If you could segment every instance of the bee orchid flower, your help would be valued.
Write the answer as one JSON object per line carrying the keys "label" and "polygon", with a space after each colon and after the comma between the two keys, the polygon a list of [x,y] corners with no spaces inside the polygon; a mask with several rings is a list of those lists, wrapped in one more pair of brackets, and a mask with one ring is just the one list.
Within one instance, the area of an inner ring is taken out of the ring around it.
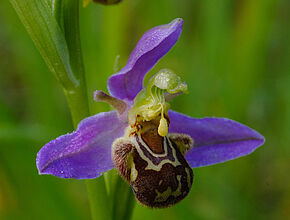
{"label": "bee orchid flower", "polygon": [[244,125],[229,119],[212,117],[204,118],[193,118],[171,110],[168,101],[175,96],[187,92],[187,85],[174,73],[168,69],[162,69],[150,79],[147,85],[143,88],[143,80],[145,75],[175,44],[179,38],[182,31],[183,19],[175,19],[171,23],[152,28],[143,35],[137,44],[124,68],[109,78],[107,84],[110,95],[98,90],[94,95],[95,100],[109,103],[116,110],[108,112],[103,112],[85,119],[80,122],[76,131],[59,137],[46,144],[37,155],[37,167],[40,174],[50,174],[63,178],[86,179],[96,178],[115,167],[126,182],[130,184],[137,200],[144,205],[158,208],[171,206],[183,199],[190,191],[193,181],[193,173],[192,168],[206,166],[231,160],[251,153],[258,147],[264,143],[264,137],[254,130]]}

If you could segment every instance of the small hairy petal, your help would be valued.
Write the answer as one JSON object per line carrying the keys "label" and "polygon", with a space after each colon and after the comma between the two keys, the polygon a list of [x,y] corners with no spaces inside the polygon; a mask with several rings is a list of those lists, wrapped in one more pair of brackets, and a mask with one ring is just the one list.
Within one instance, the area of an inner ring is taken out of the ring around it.
{"label": "small hairy petal", "polygon": [[76,131],[72,133],[61,136],[47,144],[38,152],[36,162],[40,174],[51,174],[58,177],[65,178],[86,179],[95,178],[114,167],[111,157],[111,143],[117,138],[123,136],[125,128],[127,124],[123,122],[119,121],[117,113],[115,111],[96,114],[98,115],[89,117],[81,121]]}
{"label": "small hairy petal", "polygon": [[176,133],[182,133],[190,135],[194,141],[194,147],[185,156],[191,167],[200,167],[223,162],[252,153],[255,149],[263,144],[265,140],[264,137],[254,130],[244,125],[229,119],[223,118],[213,118],[215,117],[198,119],[187,116],[173,111],[169,111],[170,122],[169,132]]}
{"label": "small hairy petal", "polygon": [[146,32],[141,38],[132,52],[126,65],[121,71],[111,76],[108,80],[108,89],[111,95],[120,99],[124,99],[133,100],[137,94],[142,88],[143,79],[145,75],[155,64],[158,60],[162,57],[172,48],[179,38],[182,31],[183,20],[179,18],[174,20],[168,24],[155,27]]}

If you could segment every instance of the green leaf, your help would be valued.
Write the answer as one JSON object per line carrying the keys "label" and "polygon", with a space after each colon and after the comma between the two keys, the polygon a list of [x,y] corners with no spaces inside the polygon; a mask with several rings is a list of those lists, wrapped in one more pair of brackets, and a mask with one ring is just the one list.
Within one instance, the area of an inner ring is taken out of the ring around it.
{"label": "green leaf", "polygon": [[60,83],[66,96],[71,111],[74,124],[76,126],[80,120],[88,116],[89,116],[88,102],[87,97],[82,56],[81,51],[79,28],[79,0],[10,0],[18,15],[43,58]]}
{"label": "green leaf", "polygon": [[56,76],[59,81],[65,90],[68,92],[79,86],[80,83],[79,78],[80,78],[78,73],[73,71],[70,65],[69,50],[62,30],[58,23],[56,18],[59,13],[56,9],[59,9],[56,4],[59,4],[59,1],[33,0],[10,0],[18,15],[28,32],[49,68]]}

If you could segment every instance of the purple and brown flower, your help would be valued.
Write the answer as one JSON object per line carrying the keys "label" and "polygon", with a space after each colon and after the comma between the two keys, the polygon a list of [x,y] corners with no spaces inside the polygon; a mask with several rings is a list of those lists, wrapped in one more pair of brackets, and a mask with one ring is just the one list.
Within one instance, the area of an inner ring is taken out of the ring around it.
{"label": "purple and brown flower", "polygon": [[94,95],[95,100],[107,102],[117,110],[105,112],[86,118],[80,122],[76,131],[59,137],[46,144],[37,155],[37,167],[40,174],[50,174],[63,178],[86,179],[96,178],[115,167],[125,181],[129,183],[138,201],[143,204],[150,207],[167,207],[175,204],[184,198],[190,191],[193,181],[193,173],[192,168],[206,166],[231,160],[251,153],[265,141],[263,136],[249,127],[229,119],[212,117],[202,118],[193,118],[171,110],[168,101],[178,95],[187,92],[187,85],[172,71],[168,69],[162,69],[151,78],[147,85],[143,88],[143,79],[146,74],[175,44],[179,38],[182,31],[183,19],[175,19],[171,23],[152,28],[143,35],[132,52],[125,67],[109,78],[107,84],[110,95],[98,90]]}

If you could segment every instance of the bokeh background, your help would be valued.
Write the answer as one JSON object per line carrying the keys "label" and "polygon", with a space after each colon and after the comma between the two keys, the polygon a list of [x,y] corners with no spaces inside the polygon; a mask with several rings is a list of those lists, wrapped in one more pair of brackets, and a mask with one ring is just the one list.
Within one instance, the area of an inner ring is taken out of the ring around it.
{"label": "bokeh background", "polygon": [[[106,104],[94,103],[92,99],[93,91],[97,89],[106,90],[106,80],[113,72],[114,61],[117,55],[121,56],[120,63],[124,66],[131,50],[145,31],[152,27],[169,22],[178,16],[184,18],[184,29],[181,37],[176,45],[158,64],[149,75],[165,67],[173,69],[189,84],[190,94],[178,97],[171,103],[174,109],[194,117],[215,116],[231,118],[254,128],[266,137],[266,144],[249,156],[214,166],[194,169],[195,177],[193,188],[186,199],[174,207],[162,210],[151,210],[136,204],[132,219],[167,219],[290,219],[290,157],[290,0],[185,0],[181,1],[169,0],[125,0],[121,5],[109,7],[93,4],[81,9],[81,32],[91,110],[95,113],[110,110]],[[0,219],[90,219],[90,213],[84,181],[66,180],[50,176],[39,176],[35,164],[36,153],[48,141],[73,130],[70,113],[61,89],[43,61],[9,2],[1,0],[0,9]]]}

